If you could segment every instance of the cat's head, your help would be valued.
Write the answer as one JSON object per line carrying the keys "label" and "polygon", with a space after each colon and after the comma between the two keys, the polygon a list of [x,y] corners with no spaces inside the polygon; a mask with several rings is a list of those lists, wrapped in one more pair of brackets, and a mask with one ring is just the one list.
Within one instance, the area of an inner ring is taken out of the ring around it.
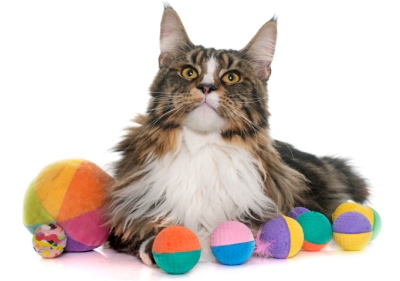
{"label": "cat's head", "polygon": [[186,126],[191,129],[201,132],[219,132],[226,137],[231,137],[235,134],[245,137],[252,134],[260,129],[268,126],[267,92],[266,83],[271,73],[271,64],[274,53],[277,34],[276,20],[273,19],[264,24],[248,44],[242,50],[218,50],[195,45],[191,42],[177,13],[170,7],[166,5],[161,22],[159,70],[150,89],[152,97],[149,106],[148,111],[152,123],[167,127],[177,127]]}

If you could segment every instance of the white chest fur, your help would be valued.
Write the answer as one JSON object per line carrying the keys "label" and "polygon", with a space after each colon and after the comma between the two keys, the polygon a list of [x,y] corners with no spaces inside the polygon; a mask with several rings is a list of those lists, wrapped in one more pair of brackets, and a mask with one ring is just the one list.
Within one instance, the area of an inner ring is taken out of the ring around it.
{"label": "white chest fur", "polygon": [[219,133],[200,134],[185,128],[177,151],[165,156],[159,163],[160,172],[168,177],[159,180],[165,183],[163,188],[166,192],[165,206],[169,211],[169,218],[177,223],[185,225],[200,235],[205,234],[210,234],[217,225],[227,220],[239,219],[249,214],[250,210],[258,214],[262,214],[269,203],[263,192],[263,182],[256,168],[257,164],[252,156],[243,149],[229,145],[223,141]]}
{"label": "white chest fur", "polygon": [[207,246],[209,236],[218,224],[228,220],[240,220],[252,213],[260,215],[264,214],[269,208],[274,207],[274,203],[263,192],[263,181],[257,170],[259,164],[245,149],[231,145],[225,142],[218,133],[212,134],[200,134],[184,128],[176,151],[167,153],[163,158],[149,163],[146,169],[146,175],[138,182],[132,185],[129,189],[134,192],[136,198],[141,198],[137,201],[139,208],[130,214],[130,219],[139,218],[145,216],[163,218],[170,224],[180,224],[192,229],[198,236],[202,242],[203,248]]}

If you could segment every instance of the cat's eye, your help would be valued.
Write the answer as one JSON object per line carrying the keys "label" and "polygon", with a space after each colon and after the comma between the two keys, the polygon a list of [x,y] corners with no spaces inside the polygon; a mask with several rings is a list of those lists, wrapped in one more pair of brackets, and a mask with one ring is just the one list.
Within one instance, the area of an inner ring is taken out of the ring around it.
{"label": "cat's eye", "polygon": [[224,74],[222,78],[222,80],[225,84],[230,85],[237,83],[240,81],[240,75],[234,72],[229,72],[225,74]]}
{"label": "cat's eye", "polygon": [[194,68],[190,67],[188,67],[184,68],[181,72],[181,75],[186,79],[191,80],[197,78],[198,74],[196,70]]}

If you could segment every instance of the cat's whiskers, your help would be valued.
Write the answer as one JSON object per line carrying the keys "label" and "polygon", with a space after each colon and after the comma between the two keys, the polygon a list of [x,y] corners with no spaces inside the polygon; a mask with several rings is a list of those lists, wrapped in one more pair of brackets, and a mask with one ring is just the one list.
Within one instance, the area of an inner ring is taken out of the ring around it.
{"label": "cat's whiskers", "polygon": [[157,119],[147,125],[143,130],[146,130],[151,129],[165,116],[169,114],[170,114],[175,111],[176,112],[171,115],[172,116],[178,112],[183,108],[186,106],[185,105],[175,108],[173,108],[167,112],[158,117]]}
{"label": "cat's whiskers", "polygon": [[244,130],[242,123],[238,121],[235,117],[235,116],[240,118],[239,119],[244,121],[244,123],[248,125],[253,129],[255,133],[257,132],[255,128],[255,124],[254,124],[244,116],[238,110],[234,108],[230,108],[230,112],[233,113],[233,117],[232,114],[230,117],[234,119],[238,125],[241,132],[241,135],[243,135],[247,137],[250,137],[250,134],[246,131],[248,130]]}
{"label": "cat's whiskers", "polygon": [[257,132],[258,128],[259,129],[261,128],[253,122],[251,121],[243,115],[244,114],[240,112],[240,111],[235,108],[231,108],[232,111],[236,114],[246,123],[255,131],[253,132]]}
{"label": "cat's whiskers", "polygon": [[[242,125],[238,119],[237,119],[235,114],[232,114],[234,115],[228,114],[230,115],[229,117],[233,119],[238,125],[239,129],[241,133],[241,134],[246,135],[246,132],[243,130]],[[232,110],[230,113],[234,113]]]}
{"label": "cat's whiskers", "polygon": [[[172,109],[158,117],[157,119],[150,123],[145,126],[141,126],[141,132],[145,135],[147,131],[151,129],[166,115],[172,113],[170,112],[174,112],[171,116],[171,117],[177,113],[182,109],[186,107],[186,105],[185,105],[175,108]],[[135,143],[141,136],[142,138],[142,134],[137,134],[132,140],[129,145],[128,147],[129,147]],[[160,109],[158,108],[154,108],[156,109],[152,109],[149,111],[154,111]]]}
{"label": "cat's whiskers", "polygon": [[242,104],[254,104],[261,101],[266,101],[267,99],[267,97],[265,97],[259,98],[261,97],[255,99],[254,97],[252,100],[247,101],[243,101]]}

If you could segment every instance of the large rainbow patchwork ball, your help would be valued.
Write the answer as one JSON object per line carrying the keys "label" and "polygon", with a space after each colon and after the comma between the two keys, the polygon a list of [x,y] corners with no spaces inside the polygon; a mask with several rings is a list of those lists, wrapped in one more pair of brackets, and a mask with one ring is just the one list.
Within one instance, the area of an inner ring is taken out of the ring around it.
{"label": "large rainbow patchwork ball", "polygon": [[285,215],[281,215],[268,221],[262,228],[257,238],[256,245],[256,253],[263,256],[269,256],[280,259],[284,259],[292,257],[300,251],[304,242],[304,234],[301,225],[294,219]]}
{"label": "large rainbow patchwork ball", "polygon": [[201,247],[198,239],[194,232],[187,228],[182,226],[171,226],[160,231],[153,242],[152,251],[155,262],[161,269],[170,274],[182,274],[191,270],[199,261],[201,253]]}
{"label": "large rainbow patchwork ball", "polygon": [[[44,225],[50,224],[60,226],[65,233],[67,240],[63,251],[70,252],[76,252],[89,251],[102,245],[107,240],[109,233],[109,228],[105,226],[106,221],[102,213],[102,208],[105,202],[105,187],[109,186],[114,180],[112,177],[95,164],[87,160],[75,159],[68,159],[52,163],[42,169],[30,185],[25,193],[23,209],[23,223],[28,230],[33,234]],[[36,233],[34,240],[36,239],[37,245],[42,245]],[[46,240],[43,240],[44,246]]]}
{"label": "large rainbow patchwork ball", "polygon": [[210,239],[210,244],[212,252],[216,259],[221,263],[227,265],[238,265],[243,263],[248,260],[251,256],[254,250],[255,246],[255,242],[254,237],[250,229],[244,224],[240,222],[236,221],[228,221],[218,225],[212,233]]}
{"label": "large rainbow patchwork ball", "polygon": [[301,207],[296,207],[288,213],[288,216],[294,218],[301,226],[303,230],[304,234],[304,242],[301,248],[306,251],[318,251],[325,247],[332,238],[332,227],[330,222],[327,217],[320,213],[315,211],[311,211],[305,208]]}

